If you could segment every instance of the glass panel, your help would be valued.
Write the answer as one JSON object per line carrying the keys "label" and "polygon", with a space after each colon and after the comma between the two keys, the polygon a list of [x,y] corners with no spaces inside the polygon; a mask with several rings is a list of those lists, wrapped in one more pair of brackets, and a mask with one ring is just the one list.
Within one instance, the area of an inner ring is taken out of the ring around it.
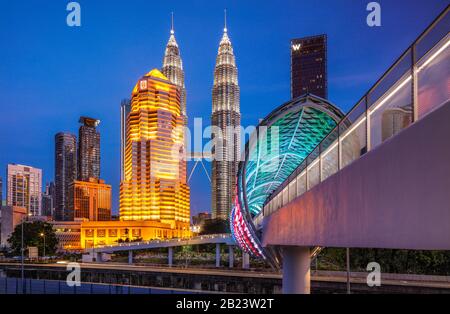
{"label": "glass panel", "polygon": [[450,48],[448,44],[450,36],[446,36],[441,42],[441,43],[429,52],[417,65],[418,95],[418,118],[421,118],[433,110],[448,102],[450,98],[450,77],[449,73],[450,65]]}
{"label": "glass panel", "polygon": [[416,61],[420,59],[432,48],[443,38],[446,37],[449,31],[450,19],[450,15],[448,11],[434,26],[419,39],[416,45]]}
{"label": "glass panel", "polygon": [[315,159],[317,160],[314,162],[309,166],[308,167],[308,172],[307,176],[308,182],[308,191],[316,185],[320,183],[320,169],[319,165],[320,165],[319,159]]}
{"label": "glass panel", "polygon": [[336,127],[324,140],[321,144],[321,182],[327,178],[338,171],[339,162],[338,149],[338,143],[339,127]]}
{"label": "glass panel", "polygon": [[296,193],[296,180],[294,179],[289,185],[289,202],[290,202],[297,196]]}
{"label": "glass panel", "polygon": [[282,194],[283,194],[282,202],[282,206],[285,206],[288,202],[288,186],[286,186],[283,190]]}
{"label": "glass panel", "polygon": [[381,98],[369,109],[370,141],[370,149],[374,148],[406,127],[412,122],[412,85],[411,74],[407,73]]}
{"label": "glass panel", "polygon": [[341,169],[345,167],[358,158],[366,152],[366,132],[367,134],[366,117],[364,113],[348,128],[344,125],[340,125],[341,129],[340,143],[341,143],[340,150],[341,148]]}
{"label": "glass panel", "polygon": [[306,170],[304,170],[297,178],[297,196],[299,196],[306,192],[307,191],[306,184]]}
{"label": "glass panel", "polygon": [[376,106],[376,105],[382,97],[384,97],[400,79],[404,77],[406,73],[411,74],[412,63],[411,50],[406,51],[403,55],[383,77],[369,93],[368,96],[368,107]]}

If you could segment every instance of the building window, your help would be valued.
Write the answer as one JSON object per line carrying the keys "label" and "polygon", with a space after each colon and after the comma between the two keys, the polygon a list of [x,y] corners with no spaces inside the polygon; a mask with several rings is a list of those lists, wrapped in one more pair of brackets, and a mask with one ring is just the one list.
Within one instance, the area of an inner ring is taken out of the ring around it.
{"label": "building window", "polygon": [[104,229],[98,229],[97,232],[97,237],[105,237],[106,235],[106,230]]}
{"label": "building window", "polygon": [[94,230],[92,229],[88,229],[86,230],[85,231],[85,236],[88,237],[94,237]]}
{"label": "building window", "polygon": [[132,232],[132,236],[135,237],[141,237],[141,229],[133,229]]}
{"label": "building window", "polygon": [[128,237],[129,233],[129,229],[121,229],[120,232],[120,236],[123,237]]}
{"label": "building window", "polygon": [[108,232],[109,237],[117,237],[118,235],[117,229],[109,229]]}

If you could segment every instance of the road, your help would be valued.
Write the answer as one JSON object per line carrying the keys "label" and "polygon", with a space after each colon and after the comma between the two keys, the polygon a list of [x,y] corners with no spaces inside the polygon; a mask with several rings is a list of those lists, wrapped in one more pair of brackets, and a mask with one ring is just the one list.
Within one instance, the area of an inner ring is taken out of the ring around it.
{"label": "road", "polygon": [[[252,270],[243,270],[236,268],[232,269],[224,268],[220,269],[164,267],[160,266],[154,266],[134,265],[114,263],[80,263],[81,268],[89,269],[114,270],[167,273],[201,275],[215,276],[238,277],[249,279],[254,278],[272,279],[281,280],[283,276],[279,273],[258,271]],[[450,289],[450,276],[434,276],[416,275],[394,274],[382,274],[382,285],[424,287],[429,288]],[[311,280],[317,282],[346,283],[346,272],[319,271],[319,272],[312,271]],[[350,281],[353,284],[366,284],[366,279],[367,273],[351,272]],[[68,266],[65,264],[54,263],[52,264],[26,264],[27,267],[47,267],[64,269]],[[0,265],[11,266],[20,266],[16,263],[0,263]]]}

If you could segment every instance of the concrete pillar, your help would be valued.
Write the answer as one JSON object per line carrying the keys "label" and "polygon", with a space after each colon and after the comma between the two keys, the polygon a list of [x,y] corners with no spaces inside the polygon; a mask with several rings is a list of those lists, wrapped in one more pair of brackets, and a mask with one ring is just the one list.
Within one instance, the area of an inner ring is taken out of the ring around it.
{"label": "concrete pillar", "polygon": [[282,290],[284,294],[310,294],[310,249],[307,247],[283,247],[283,269]]}
{"label": "concrete pillar", "polygon": [[173,265],[173,247],[169,247],[168,250],[168,263],[169,267],[172,267]]}
{"label": "concrete pillar", "polygon": [[102,257],[102,253],[95,253],[95,260],[97,263],[101,263],[103,262]]}
{"label": "concrete pillar", "polygon": [[128,251],[128,264],[133,264],[133,251],[129,250],[131,251]]}
{"label": "concrete pillar", "polygon": [[220,243],[216,243],[216,267],[219,268],[220,266],[220,261],[221,257],[220,250]]}
{"label": "concrete pillar", "polygon": [[229,268],[233,268],[234,266],[234,246],[230,245],[229,247],[228,245],[229,255]]}
{"label": "concrete pillar", "polygon": [[250,258],[249,254],[243,251],[242,254],[242,268],[245,269],[249,269],[250,267]]}

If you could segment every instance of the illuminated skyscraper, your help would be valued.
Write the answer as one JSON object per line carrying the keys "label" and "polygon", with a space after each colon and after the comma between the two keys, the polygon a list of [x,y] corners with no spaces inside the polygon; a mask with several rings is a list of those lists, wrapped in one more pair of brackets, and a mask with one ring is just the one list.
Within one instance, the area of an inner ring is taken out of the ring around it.
{"label": "illuminated skyscraper", "polygon": [[[228,219],[235,191],[237,169],[240,153],[240,90],[238,84],[238,73],[230,37],[229,39],[225,20],[225,26],[223,35],[219,47],[214,74],[214,82],[212,94],[212,126],[219,127],[222,131],[222,136],[213,133],[214,140],[216,144],[212,150],[213,157],[212,166],[212,219]],[[230,127],[233,127],[234,132],[230,132]]]}
{"label": "illuminated skyscraper", "polygon": [[77,153],[76,136],[72,134],[62,132],[55,135],[55,220],[71,220],[68,209],[69,186],[77,177]]}
{"label": "illuminated skyscraper", "polygon": [[42,179],[42,170],[28,166],[13,164],[7,164],[7,206],[14,206],[26,208],[27,214],[35,216],[41,216]]}
{"label": "illuminated skyscraper", "polygon": [[111,220],[111,186],[104,183],[104,180],[98,179],[92,177],[87,181],[74,181],[69,187],[69,197],[68,206],[74,219],[81,218],[89,219],[89,221],[107,221]]}
{"label": "illuminated skyscraper", "polygon": [[190,217],[190,192],[186,180],[186,164],[184,160],[183,144],[184,139],[183,130],[184,122],[180,106],[180,90],[172,83],[159,70],[154,69],[139,80],[132,92],[131,105],[130,111],[126,118],[126,143],[124,161],[124,178],[121,183],[120,192],[120,220],[124,221],[137,220],[146,220],[155,221],[167,224],[172,228],[182,230],[188,230]]}
{"label": "illuminated skyscraper", "polygon": [[173,17],[172,13],[172,25],[169,40],[167,44],[163,61],[162,73],[175,85],[180,89],[180,100],[181,112],[184,117],[188,116],[187,115],[186,106],[186,92],[184,78],[184,73],[182,61],[179,48],[175,38],[174,32]]}
{"label": "illuminated skyscraper", "polygon": [[296,98],[305,94],[310,93],[323,98],[327,98],[327,35],[318,35],[309,37],[294,39],[291,42],[291,97]]}
{"label": "illuminated skyscraper", "polygon": [[100,122],[99,120],[87,117],[80,117],[79,122],[82,124],[79,129],[78,156],[78,180],[83,181],[87,181],[91,178],[100,179],[100,134],[97,129]]}

